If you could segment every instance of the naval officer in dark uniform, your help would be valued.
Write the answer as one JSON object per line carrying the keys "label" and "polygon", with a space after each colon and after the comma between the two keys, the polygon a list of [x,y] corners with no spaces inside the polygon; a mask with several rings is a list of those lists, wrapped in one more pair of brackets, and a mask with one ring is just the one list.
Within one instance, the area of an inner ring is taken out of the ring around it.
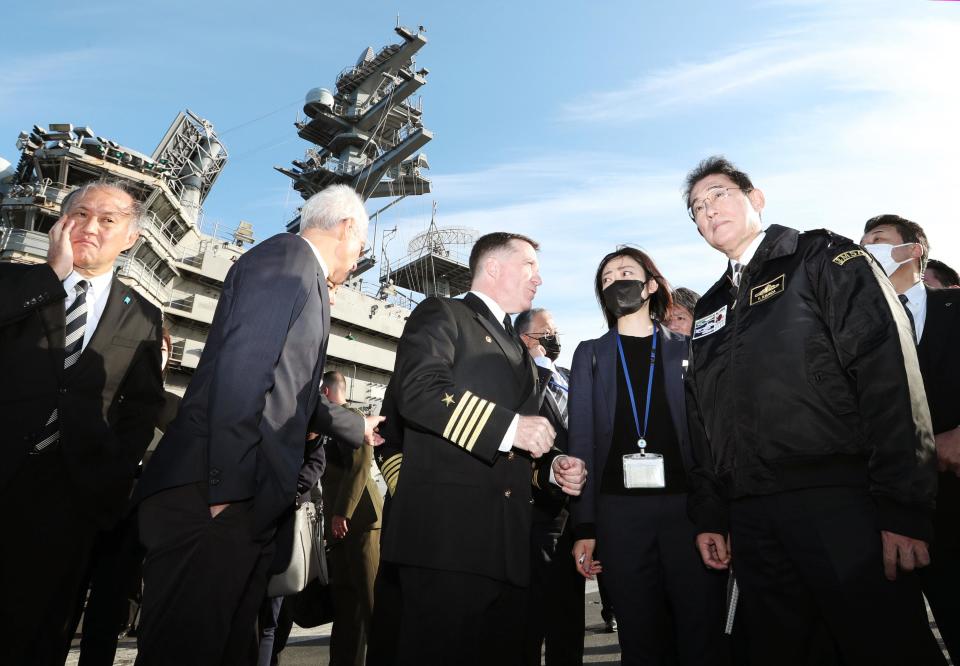
{"label": "naval officer in dark uniform", "polygon": [[[382,557],[398,565],[402,612],[397,664],[520,664],[522,656],[526,588],[529,578],[529,543],[531,524],[531,462],[550,452],[556,432],[538,412],[537,372],[514,330],[508,314],[528,310],[540,281],[535,241],[515,234],[495,233],[480,237],[471,252],[472,290],[464,299],[427,298],[411,315],[399,345],[389,391],[404,425],[402,466],[383,536]],[[566,456],[553,459],[551,476],[567,493],[578,494],[585,476],[581,461]]]}

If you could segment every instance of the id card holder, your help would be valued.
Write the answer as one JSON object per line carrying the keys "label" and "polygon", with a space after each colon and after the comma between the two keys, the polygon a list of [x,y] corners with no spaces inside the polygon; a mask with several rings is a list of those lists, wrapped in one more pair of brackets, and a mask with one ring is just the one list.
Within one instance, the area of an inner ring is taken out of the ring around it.
{"label": "id card holder", "polygon": [[665,473],[663,455],[654,453],[644,454],[636,453],[623,456],[624,488],[665,488]]}

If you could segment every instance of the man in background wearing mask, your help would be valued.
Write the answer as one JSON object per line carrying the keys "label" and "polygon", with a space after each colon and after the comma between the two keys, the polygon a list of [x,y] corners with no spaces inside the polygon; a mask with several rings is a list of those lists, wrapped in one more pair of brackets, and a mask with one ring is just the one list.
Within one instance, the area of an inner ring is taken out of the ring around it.
{"label": "man in background wearing mask", "polygon": [[[895,666],[945,663],[928,627],[918,583],[908,572],[927,564],[936,476],[933,435],[909,323],[884,273],[856,243],[825,230],[803,232],[760,222],[766,199],[746,174],[720,155],[705,159],[687,175],[685,191],[689,215],[703,239],[727,258],[723,274],[696,304],[687,381],[687,411],[695,464],[689,476],[689,513],[698,528],[696,543],[705,564],[714,569],[734,568],[741,593],[736,622],[746,631],[751,664],[786,666],[831,663],[817,648],[837,649],[843,665]],[[810,639],[820,633],[827,634],[826,645]]]}
{"label": "man in background wearing mask", "polygon": [[924,230],[916,223],[896,215],[880,215],[867,221],[861,243],[883,267],[913,323],[919,363],[931,416],[940,473],[930,566],[921,572],[921,583],[947,648],[954,662],[960,662],[960,477],[960,347],[956,344],[960,336],[960,291],[953,289],[929,289],[922,280],[929,253],[929,244]]}
{"label": "man in background wearing mask", "polygon": [[[546,644],[545,662],[547,666],[580,665],[583,659],[584,607],[585,579],[577,572],[572,553],[573,540],[567,507],[567,496],[547,478],[549,467],[543,466],[533,477],[533,510],[531,534],[531,575],[524,654],[526,665],[539,666],[542,646]],[[548,419],[556,432],[554,447],[564,454],[568,451],[567,432],[567,409],[569,370],[555,365],[561,351],[559,335],[551,313],[547,309],[537,308],[517,314],[514,327],[537,366],[541,386],[545,387],[540,405],[540,415]]]}

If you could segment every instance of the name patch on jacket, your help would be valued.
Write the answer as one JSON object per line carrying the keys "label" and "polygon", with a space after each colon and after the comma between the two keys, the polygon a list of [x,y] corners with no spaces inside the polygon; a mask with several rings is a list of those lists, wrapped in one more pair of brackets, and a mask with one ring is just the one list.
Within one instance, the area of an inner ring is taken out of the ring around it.
{"label": "name patch on jacket", "polygon": [[785,288],[785,275],[783,274],[778,277],[768,282],[751,289],[750,294],[750,306],[761,303],[783,292]]}
{"label": "name patch on jacket", "polygon": [[727,306],[725,305],[711,314],[696,320],[694,326],[692,338],[693,340],[711,335],[725,326],[727,319]]}
{"label": "name patch on jacket", "polygon": [[866,257],[867,253],[863,250],[859,249],[855,250],[846,251],[833,258],[832,262],[842,267],[849,260],[859,257]]}

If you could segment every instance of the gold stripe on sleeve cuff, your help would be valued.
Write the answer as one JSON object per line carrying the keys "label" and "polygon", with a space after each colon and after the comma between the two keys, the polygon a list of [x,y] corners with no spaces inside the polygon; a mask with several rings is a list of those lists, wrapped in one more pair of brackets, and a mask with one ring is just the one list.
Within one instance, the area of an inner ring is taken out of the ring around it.
{"label": "gold stripe on sleeve cuff", "polygon": [[458,422],[452,433],[450,440],[462,447],[461,438],[462,434],[466,425],[479,408],[486,402],[473,394],[469,402],[458,420]]}
{"label": "gold stripe on sleeve cuff", "polygon": [[492,413],[495,406],[494,403],[488,402],[482,415],[477,423],[465,445],[465,449],[471,452],[479,437],[486,425]]}
{"label": "gold stripe on sleeve cuff", "polygon": [[443,432],[443,437],[449,439],[451,438],[451,433],[455,427],[458,420],[464,408],[465,404],[472,395],[470,391],[465,391],[458,402],[452,414],[449,419]]}

